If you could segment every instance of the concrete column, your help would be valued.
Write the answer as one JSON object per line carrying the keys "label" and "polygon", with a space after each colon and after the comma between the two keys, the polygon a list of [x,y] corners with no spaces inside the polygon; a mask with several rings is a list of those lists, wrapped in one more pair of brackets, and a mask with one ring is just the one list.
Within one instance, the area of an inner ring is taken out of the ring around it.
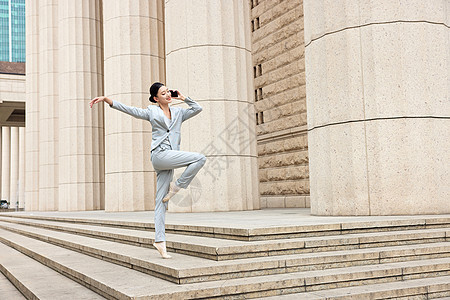
{"label": "concrete column", "polygon": [[19,188],[18,192],[19,206],[21,209],[25,208],[25,195],[24,191],[25,185],[25,127],[20,127],[19,130],[19,177],[18,182],[19,182],[18,186]]}
{"label": "concrete column", "polygon": [[[58,132],[58,102],[59,98],[58,65],[58,0],[40,0],[39,3],[39,199],[39,210],[51,211],[58,210],[58,143],[59,139]],[[70,59],[68,56],[64,59]]]}
{"label": "concrete column", "polygon": [[11,135],[10,162],[10,196],[11,208],[15,208],[18,207],[18,200],[19,202],[18,193],[19,167],[19,127],[11,127],[10,130]]}
{"label": "concrete column", "polygon": [[194,1],[176,0],[166,0],[166,35],[167,85],[171,88],[176,89],[198,101],[204,109],[202,113],[184,123],[182,129],[182,150],[200,152],[206,155],[208,161],[192,183],[190,195],[177,195],[168,207],[173,211],[222,211],[259,209],[258,177],[257,164],[255,118],[253,98],[253,73],[251,52],[250,14],[248,1],[236,0],[219,0],[215,1],[203,0]]}
{"label": "concrete column", "polygon": [[25,172],[25,194],[26,202],[25,209],[29,211],[34,211],[38,209],[39,205],[39,8],[39,4],[40,0],[26,0],[26,76],[26,123],[25,132],[26,138],[25,157],[26,161]]}
{"label": "concrete column", "polygon": [[[164,57],[163,0],[148,1],[144,0],[126,1],[103,0],[104,53],[105,95],[128,105],[144,108],[151,104],[149,100],[149,87],[153,81],[164,81],[165,77]],[[106,194],[105,211],[128,211],[149,210],[154,208],[154,198],[156,181],[150,158],[151,128],[149,122],[137,119],[106,107],[105,114],[105,190]]]}
{"label": "concrete column", "polygon": [[60,0],[58,13],[59,21],[59,81],[60,85],[59,94],[59,134],[60,138],[59,149],[59,211],[96,210],[104,208],[104,148],[103,107],[90,108],[88,104],[90,99],[103,94],[101,12],[101,1],[89,0],[76,1],[68,0]]}
{"label": "concrete column", "polygon": [[450,212],[448,183],[450,159],[450,139],[446,138],[450,129],[449,72],[448,67],[450,63],[449,22],[450,5],[448,0],[421,1],[357,0],[336,1],[330,0],[304,0],[308,129],[308,136],[312,215],[365,215],[442,214]]}
{"label": "concrete column", "polygon": [[1,199],[9,201],[12,207],[13,204],[10,198],[10,166],[11,144],[10,127],[2,127],[2,180]]}
{"label": "concrete column", "polygon": [[[2,145],[0,145],[0,183],[2,182],[2,170],[1,172],[2,168]],[[2,141],[2,126],[0,126],[0,141]],[[0,184],[0,195],[0,199],[3,199],[1,198],[2,192],[2,184]]]}

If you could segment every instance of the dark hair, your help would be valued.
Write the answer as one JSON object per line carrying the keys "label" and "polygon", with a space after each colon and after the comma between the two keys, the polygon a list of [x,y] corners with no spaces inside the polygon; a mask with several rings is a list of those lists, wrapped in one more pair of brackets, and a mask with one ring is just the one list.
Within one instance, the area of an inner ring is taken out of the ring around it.
{"label": "dark hair", "polygon": [[156,103],[156,100],[155,102],[154,97],[156,97],[158,92],[160,88],[160,87],[164,86],[164,84],[159,82],[156,82],[152,84],[149,91],[150,93],[149,101]]}

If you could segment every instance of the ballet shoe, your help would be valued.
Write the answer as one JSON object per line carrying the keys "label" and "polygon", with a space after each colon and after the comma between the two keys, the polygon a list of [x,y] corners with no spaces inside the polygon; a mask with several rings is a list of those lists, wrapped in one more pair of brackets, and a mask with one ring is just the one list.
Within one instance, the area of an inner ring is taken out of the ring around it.
{"label": "ballet shoe", "polygon": [[169,186],[169,190],[165,197],[164,197],[162,201],[164,202],[164,203],[169,201],[180,189],[175,183],[171,182]]}
{"label": "ballet shoe", "polygon": [[165,246],[165,242],[159,243],[155,243],[157,242],[153,243],[153,246],[157,249],[160,254],[162,258],[166,259],[170,259],[171,257],[171,256],[167,254],[166,248]]}

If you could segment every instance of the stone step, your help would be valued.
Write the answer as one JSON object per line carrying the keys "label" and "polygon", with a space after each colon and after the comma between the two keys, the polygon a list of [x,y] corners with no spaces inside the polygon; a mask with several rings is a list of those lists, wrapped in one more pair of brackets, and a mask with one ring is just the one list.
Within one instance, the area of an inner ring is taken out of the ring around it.
{"label": "stone step", "polygon": [[[73,298],[75,294],[77,299],[106,299],[82,285],[70,279],[27,256],[1,243],[0,244],[0,271],[7,277],[3,280],[0,280],[0,299],[6,299],[66,299]],[[5,280],[10,281],[9,288],[3,284]],[[15,291],[11,289],[11,286],[16,287]]]}
{"label": "stone step", "polygon": [[276,295],[280,289],[292,292],[308,292],[350,286],[363,285],[444,276],[448,276],[450,272],[450,258],[433,259],[362,266],[271,275],[250,277],[243,280],[239,278],[220,281],[203,282],[181,285],[167,281],[121,266],[67,249],[4,230],[0,230],[0,237],[5,244],[25,254],[71,278],[83,282],[87,286],[102,291],[110,297],[118,299],[179,299],[225,297],[258,297]]}
{"label": "stone step", "polygon": [[[322,237],[294,238],[282,240],[253,241],[249,242],[194,236],[167,234],[167,246],[169,251],[215,260],[226,260],[289,254],[317,252],[336,250],[346,250],[373,247],[415,244],[450,241],[450,228],[438,228],[432,229],[412,230],[351,234]],[[0,221],[31,226],[99,238],[112,241],[153,248],[154,233],[143,230],[116,228],[93,225],[75,224],[63,222],[35,220],[16,218],[4,218],[0,216]]]}
{"label": "stone step", "polygon": [[450,276],[443,276],[444,277],[408,280],[406,281],[367,285],[349,287],[302,293],[295,293],[291,294],[266,297],[263,299],[270,300],[274,299],[287,300],[300,300],[304,299],[310,300],[329,299],[337,300],[360,299],[403,299],[407,300],[416,299],[449,299],[450,293]]}
{"label": "stone step", "polygon": [[173,254],[174,260],[162,260],[156,250],[142,247],[76,235],[23,225],[0,222],[0,228],[73,250],[78,252],[96,257],[180,284],[215,280],[304,271],[309,270],[372,264],[381,264],[391,262],[415,260],[430,258],[450,257],[450,242],[446,242],[415,245],[412,249],[409,245],[390,247],[382,247],[324,252],[274,256],[223,261],[218,262],[176,253]]}
{"label": "stone step", "polygon": [[21,294],[19,290],[2,274],[3,270],[0,263],[0,294],[2,299],[20,300],[24,300],[27,298],[22,294]]}
{"label": "stone step", "polygon": [[[267,224],[269,219],[262,223],[266,219],[259,216],[255,219],[251,212],[239,212],[239,219],[246,216],[249,218],[244,226],[234,226],[227,221],[233,213],[215,213],[218,221],[222,216],[226,222],[219,221],[211,223],[211,220],[202,220],[206,225],[198,225],[197,219],[201,218],[201,214],[191,214],[190,224],[184,219],[184,224],[170,222],[170,218],[166,218],[166,232],[170,233],[192,235],[236,240],[249,241],[280,239],[302,237],[336,235],[354,233],[376,232],[398,230],[422,229],[450,227],[450,217],[444,215],[440,216],[414,216],[414,218],[397,216],[393,217],[386,217],[376,220],[364,221],[364,217],[350,217],[337,219],[323,218],[310,225],[281,225],[283,220],[274,220],[274,224]],[[44,213],[17,212],[1,214],[1,216],[12,218],[24,218],[31,219],[95,225],[154,231],[154,222],[144,222],[132,221],[119,214],[112,214],[92,212],[85,212],[84,217],[75,217],[71,214],[66,214],[59,212],[52,214],[48,212]],[[270,211],[266,212],[263,211],[259,214],[270,214]],[[292,220],[292,214],[288,219]],[[216,225],[224,223],[228,225]]]}

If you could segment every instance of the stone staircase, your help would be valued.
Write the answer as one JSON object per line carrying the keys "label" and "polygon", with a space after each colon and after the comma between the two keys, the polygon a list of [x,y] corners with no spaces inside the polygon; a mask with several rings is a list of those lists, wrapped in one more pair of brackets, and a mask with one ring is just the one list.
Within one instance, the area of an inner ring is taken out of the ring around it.
{"label": "stone staircase", "polygon": [[236,299],[270,297],[300,299],[423,299],[450,297],[450,216],[422,217],[407,219],[398,219],[289,226],[272,226],[253,228],[167,224],[167,247],[174,259],[163,260],[151,246],[154,236],[152,223],[89,218],[61,217],[11,213],[0,215],[0,272],[5,276],[0,278],[0,295],[7,295],[4,299],[85,299],[188,299],[219,298]]}

